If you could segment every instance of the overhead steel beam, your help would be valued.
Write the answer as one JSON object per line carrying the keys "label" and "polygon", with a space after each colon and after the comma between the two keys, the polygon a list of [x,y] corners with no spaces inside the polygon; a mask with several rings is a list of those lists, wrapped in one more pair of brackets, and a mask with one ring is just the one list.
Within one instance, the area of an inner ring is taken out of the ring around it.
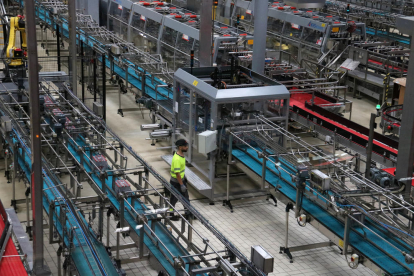
{"label": "overhead steel beam", "polygon": [[38,69],[39,71],[37,48],[35,9],[35,0],[25,0],[27,41],[28,59],[30,100],[31,124],[31,140],[32,162],[31,182],[32,200],[33,224],[33,244],[34,262],[33,269],[34,275],[51,275],[49,268],[45,265],[44,258],[43,223],[43,204],[42,206],[43,192],[42,161],[41,156],[41,123],[39,93],[39,84]]}
{"label": "overhead steel beam", "polygon": [[[409,62],[408,69],[406,87],[406,94],[404,98],[402,119],[399,140],[398,154],[396,174],[397,179],[406,178],[411,178],[413,175],[414,151],[414,109],[412,108],[414,105],[414,62]],[[411,35],[411,45],[414,45],[414,16],[411,17],[403,17],[397,18],[396,23],[397,28],[403,33]],[[412,189],[411,180],[404,181],[406,185],[404,197],[407,199],[410,198],[411,190]],[[414,47],[411,47],[409,56],[414,57]]]}
{"label": "overhead steel beam", "polygon": [[200,17],[201,23],[200,21],[199,43],[200,47],[199,52],[199,56],[200,66],[206,67],[211,66],[212,54],[212,37],[213,17],[212,19],[213,13],[213,0],[203,0],[202,5]]}
{"label": "overhead steel beam", "polygon": [[254,36],[253,53],[252,70],[261,74],[265,73],[264,72],[265,58],[266,46],[267,24],[268,1],[256,0],[254,4]]}

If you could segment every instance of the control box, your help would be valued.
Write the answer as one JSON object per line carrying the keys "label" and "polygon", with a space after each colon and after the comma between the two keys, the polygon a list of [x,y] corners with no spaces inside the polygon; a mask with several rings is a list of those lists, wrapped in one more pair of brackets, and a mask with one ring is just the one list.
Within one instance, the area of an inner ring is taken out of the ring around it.
{"label": "control box", "polygon": [[11,119],[7,116],[1,116],[1,128],[6,132],[10,132],[12,130]]}
{"label": "control box", "polygon": [[199,153],[203,154],[207,154],[217,149],[217,142],[216,144],[217,138],[217,131],[212,131],[208,130],[198,134],[198,149]]}
{"label": "control box", "polygon": [[311,173],[310,180],[315,183],[319,186],[321,187],[321,189],[325,191],[330,189],[330,177],[319,170],[315,169],[316,170],[312,170]]}
{"label": "control box", "polygon": [[255,266],[261,270],[266,274],[273,272],[274,261],[274,257],[267,252],[262,246],[258,245],[251,247],[251,260],[254,264]]}
{"label": "control box", "polygon": [[121,54],[121,50],[120,50],[119,46],[115,45],[111,45],[111,50],[112,54],[116,55],[120,55]]}
{"label": "control box", "polygon": [[102,104],[98,102],[94,102],[93,105],[93,112],[98,116],[103,116],[103,106]]}

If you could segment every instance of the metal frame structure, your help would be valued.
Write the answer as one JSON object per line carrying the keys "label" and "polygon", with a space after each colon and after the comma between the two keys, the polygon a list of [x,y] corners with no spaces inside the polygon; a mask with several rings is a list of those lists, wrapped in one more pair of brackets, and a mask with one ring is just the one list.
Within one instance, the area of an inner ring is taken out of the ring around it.
{"label": "metal frame structure", "polygon": [[[360,22],[354,22],[349,23],[346,19],[314,11],[296,8],[280,2],[278,3],[269,3],[268,11],[267,38],[267,49],[282,49],[286,46],[292,54],[296,56],[299,61],[303,58],[314,59],[318,59],[326,56],[334,50],[339,51],[345,47],[346,41],[350,41],[356,39],[359,41],[365,40],[366,36],[365,24]],[[230,18],[231,25],[239,21],[246,31],[253,32],[254,28],[253,20],[254,18],[254,1],[237,0],[232,8]],[[351,23],[355,25],[355,31],[349,36],[347,30]],[[225,17],[220,19],[224,21]]]}
{"label": "metal frame structure", "polygon": [[[413,215],[410,204],[398,196],[404,191],[404,184],[389,182],[384,188],[359,174],[357,169],[337,155],[338,145],[335,137],[324,147],[311,145],[298,135],[291,133],[261,115],[255,117],[257,121],[256,127],[245,128],[241,127],[229,127],[225,129],[229,136],[228,144],[229,160],[229,165],[236,166],[257,181],[263,181],[275,187],[275,194],[276,198],[287,204],[286,213],[296,204],[295,215],[299,224],[304,227],[308,222],[328,237],[332,242],[340,247],[351,268],[356,268],[361,263],[368,267],[379,275],[398,273],[389,266],[388,259],[394,261],[408,274],[412,273],[412,257],[408,255],[406,248],[411,248],[413,242],[412,229]],[[291,252],[328,246],[332,243],[317,244],[297,247],[292,248],[288,246],[288,229],[289,219],[287,214],[286,227],[286,243],[281,246],[281,253],[286,253],[292,261]],[[311,173],[316,169],[323,172],[329,178],[329,184],[322,185],[318,178],[310,177]],[[290,150],[285,147],[280,147],[274,139],[275,133],[284,135],[290,146]],[[355,253],[364,258],[356,263],[349,260],[349,255]],[[371,179],[389,177],[388,173],[373,173]],[[327,155],[325,147],[333,147],[331,153]],[[325,214],[336,218],[333,220],[325,220]],[[335,225],[337,219],[340,223],[337,230]],[[401,239],[403,244],[393,242]],[[308,128],[304,125],[302,131]],[[354,166],[359,166],[357,161]],[[360,239],[361,234],[365,239]],[[382,258],[379,263],[377,258]],[[372,249],[367,250],[368,246]]]}
{"label": "metal frame structure", "polygon": [[[278,122],[287,127],[289,114],[288,110],[290,94],[286,88],[275,81],[262,76],[252,71],[242,67],[229,67],[221,67],[221,72],[217,72],[215,67],[191,68],[179,69],[174,75],[174,111],[172,129],[172,138],[173,146],[175,141],[181,137],[185,138],[190,145],[188,153],[187,161],[209,179],[210,183],[206,185],[190,182],[199,192],[206,196],[212,201],[218,197],[223,197],[224,194],[215,194],[215,184],[218,180],[217,173],[218,160],[220,160],[223,130],[226,125],[245,125],[251,123],[250,114],[257,113],[263,114],[272,121]],[[218,149],[208,153],[207,159],[199,153],[198,135],[207,130],[216,131]],[[248,84],[229,84],[231,70],[238,71],[252,82]],[[222,83],[227,81],[223,88],[216,88],[212,80],[207,77],[216,72]],[[266,191],[268,187],[263,186],[260,191]],[[225,194],[228,201],[229,189]]]}
{"label": "metal frame structure", "polygon": [[[200,15],[184,9],[164,2],[152,1],[134,3],[129,0],[123,0],[119,1],[111,0],[108,11],[108,29],[115,32],[118,36],[152,54],[156,54],[162,56],[162,60],[166,61],[172,70],[184,67],[189,67],[190,55],[191,50],[194,50],[195,62],[195,66],[199,67],[199,56],[200,42],[204,38],[201,35]],[[230,49],[235,50],[239,49],[250,50],[252,42],[253,36],[246,32],[219,22],[214,22],[214,32],[211,38],[214,42],[214,46],[212,59],[213,63],[221,64],[223,60],[226,61],[226,56],[222,57]]]}
{"label": "metal frame structure", "polygon": [[[325,11],[333,15],[339,14],[343,17],[347,17],[350,19],[365,23],[367,35],[373,39],[378,38],[384,39],[406,46],[410,46],[410,40],[408,36],[401,33],[397,30],[395,23],[397,18],[403,16],[402,14],[389,12],[373,7],[366,7],[343,1],[332,0],[325,3]],[[348,4],[349,6],[349,12],[348,9]]]}

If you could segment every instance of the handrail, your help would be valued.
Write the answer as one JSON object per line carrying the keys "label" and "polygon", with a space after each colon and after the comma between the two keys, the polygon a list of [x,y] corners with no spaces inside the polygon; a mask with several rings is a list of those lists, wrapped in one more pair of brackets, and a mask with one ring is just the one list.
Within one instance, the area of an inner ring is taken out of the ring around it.
{"label": "handrail", "polygon": [[319,58],[317,62],[319,63],[323,61],[327,55],[328,56],[339,44],[339,42],[335,42],[337,43],[330,49]]}

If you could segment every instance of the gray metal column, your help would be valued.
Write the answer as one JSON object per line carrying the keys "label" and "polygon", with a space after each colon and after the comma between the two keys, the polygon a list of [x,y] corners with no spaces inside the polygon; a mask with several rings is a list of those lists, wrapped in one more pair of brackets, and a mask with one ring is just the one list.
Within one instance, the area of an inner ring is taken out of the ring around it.
{"label": "gray metal column", "polygon": [[200,18],[201,22],[200,21],[199,42],[200,48],[199,52],[199,56],[200,66],[206,67],[211,66],[212,46],[212,27],[213,25],[212,18],[213,0],[203,0],[202,3]]}
{"label": "gray metal column", "polygon": [[69,52],[71,59],[71,70],[72,68],[71,75],[72,89],[73,93],[77,96],[77,59],[76,32],[76,1],[68,1],[69,19]]}
{"label": "gray metal column", "polygon": [[27,48],[28,52],[29,84],[30,93],[31,133],[32,168],[31,177],[32,199],[33,225],[33,247],[34,263],[33,267],[34,275],[50,275],[50,271],[44,262],[43,219],[43,208],[42,204],[43,188],[42,168],[41,149],[41,129],[40,124],[41,118],[40,114],[39,91],[38,63],[36,31],[35,8],[34,0],[25,0],[26,16]]}
{"label": "gray metal column", "polygon": [[370,174],[371,164],[372,157],[373,143],[375,131],[375,119],[377,118],[376,114],[372,113],[371,112],[370,122],[369,129],[370,127],[368,145],[366,155],[366,161],[365,178],[369,178]]}
{"label": "gray metal column", "polygon": [[[414,109],[412,108],[414,105],[414,62],[410,62],[408,66],[408,70],[406,88],[406,94],[404,100],[404,104],[399,141],[397,165],[396,175],[397,179],[410,177],[411,178],[413,174],[414,152]],[[411,36],[411,45],[414,45],[414,17],[401,17],[397,18],[396,25],[399,30],[403,33]],[[405,198],[409,198],[412,189],[411,179],[403,183],[406,183],[405,194]],[[414,56],[414,47],[411,47],[410,52],[410,56]]]}
{"label": "gray metal column", "polygon": [[256,0],[254,6],[254,34],[253,55],[252,70],[261,74],[265,73],[264,72],[265,58],[266,42],[267,26],[268,1]]}

